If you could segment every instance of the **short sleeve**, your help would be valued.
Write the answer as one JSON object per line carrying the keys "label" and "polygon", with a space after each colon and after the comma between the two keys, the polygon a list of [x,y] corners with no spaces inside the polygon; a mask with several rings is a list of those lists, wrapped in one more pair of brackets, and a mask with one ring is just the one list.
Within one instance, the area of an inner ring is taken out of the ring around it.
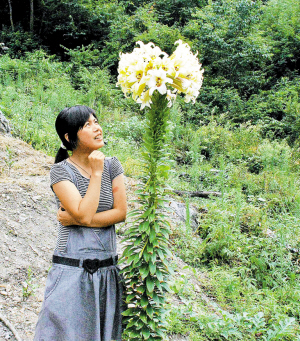
{"label": "short sleeve", "polygon": [[71,176],[67,170],[60,164],[59,163],[52,165],[52,166],[50,170],[50,184],[51,190],[53,185],[61,181],[67,180],[71,182],[73,182]]}
{"label": "short sleeve", "polygon": [[117,157],[112,157],[111,164],[111,181],[119,175],[123,173],[124,173],[123,167],[122,166],[120,162]]}

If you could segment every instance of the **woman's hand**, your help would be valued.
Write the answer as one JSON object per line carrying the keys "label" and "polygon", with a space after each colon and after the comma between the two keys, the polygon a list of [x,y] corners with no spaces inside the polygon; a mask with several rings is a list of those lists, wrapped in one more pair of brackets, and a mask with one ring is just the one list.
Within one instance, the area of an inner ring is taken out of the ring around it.
{"label": "woman's hand", "polygon": [[92,174],[97,175],[102,175],[104,167],[104,162],[105,156],[101,151],[95,150],[88,156],[89,163],[91,167],[92,171]]}
{"label": "woman's hand", "polygon": [[57,219],[63,226],[80,225],[67,211],[63,210],[62,211],[62,207],[60,207],[57,213]]}

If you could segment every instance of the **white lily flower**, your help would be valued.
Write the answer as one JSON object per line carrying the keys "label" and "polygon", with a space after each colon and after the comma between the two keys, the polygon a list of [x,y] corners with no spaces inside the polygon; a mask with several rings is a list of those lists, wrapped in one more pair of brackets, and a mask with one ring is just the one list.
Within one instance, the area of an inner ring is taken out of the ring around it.
{"label": "white lily flower", "polygon": [[151,59],[153,60],[161,55],[169,57],[168,56],[165,52],[161,51],[161,49],[153,43],[151,42],[147,43],[149,44],[145,44],[141,41],[139,41],[135,44],[137,44],[141,47],[139,48],[135,48],[134,51],[136,51],[138,53],[143,54],[147,56]]}
{"label": "white lily flower", "polygon": [[136,100],[137,98],[137,97],[141,96],[141,95],[144,90],[146,86],[146,82],[148,81],[148,77],[142,77],[142,79],[138,82],[136,82],[132,85],[130,91],[131,89],[133,99]]}
{"label": "white lily flower", "polygon": [[152,104],[151,97],[149,93],[149,90],[148,90],[144,92],[143,92],[140,97],[136,100],[136,102],[141,104],[141,108],[140,108],[141,110],[145,108],[145,106],[150,107],[148,108],[152,107],[149,105]]}
{"label": "white lily flower", "polygon": [[171,106],[176,97],[177,93],[185,93],[185,102],[194,102],[199,93],[203,80],[203,71],[196,55],[193,54],[188,44],[184,43],[179,39],[175,44],[178,45],[173,53],[170,57],[158,47],[151,42],[146,44],[140,41],[137,42],[138,47],[135,47],[132,53],[120,53],[120,59],[118,69],[118,81],[117,86],[120,86],[125,96],[131,95],[134,100],[141,104],[141,110],[147,106],[150,107],[151,102],[151,97],[156,89],[162,95],[167,94],[168,106]]}
{"label": "white lily flower", "polygon": [[155,70],[156,69],[153,70],[149,70],[148,75],[149,75],[149,79],[147,83],[148,86],[150,90],[149,94],[150,94],[151,97],[152,95],[155,90],[158,90],[160,94],[164,95],[167,91],[166,83],[173,83],[172,79],[167,77],[167,72],[161,69]]}

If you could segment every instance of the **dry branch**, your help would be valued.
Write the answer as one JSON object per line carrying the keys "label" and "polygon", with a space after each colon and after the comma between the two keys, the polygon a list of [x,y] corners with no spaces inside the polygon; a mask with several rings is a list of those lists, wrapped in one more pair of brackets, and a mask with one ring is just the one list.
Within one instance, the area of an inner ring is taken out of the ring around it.
{"label": "dry branch", "polygon": [[7,328],[9,328],[14,335],[17,341],[22,341],[22,339],[19,335],[15,328],[14,327],[11,323],[11,322],[8,321],[6,317],[4,317],[0,312],[0,321],[2,321]]}
{"label": "dry branch", "polygon": [[181,196],[198,197],[206,198],[210,198],[211,196],[215,196],[219,197],[221,196],[221,192],[203,191],[185,191],[173,190],[174,193]]}

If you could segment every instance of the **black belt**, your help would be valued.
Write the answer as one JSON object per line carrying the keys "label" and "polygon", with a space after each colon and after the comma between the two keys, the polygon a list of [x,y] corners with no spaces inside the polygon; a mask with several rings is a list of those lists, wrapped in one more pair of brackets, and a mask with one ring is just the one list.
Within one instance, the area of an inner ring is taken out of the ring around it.
{"label": "black belt", "polygon": [[[92,274],[102,267],[108,267],[106,266],[116,265],[118,260],[118,256],[116,254],[116,256],[108,258],[108,259],[101,260],[97,259],[87,259],[83,260],[82,265],[82,266],[85,270],[91,274]],[[64,257],[53,255],[53,263],[61,264],[70,266],[79,267],[80,265],[80,259],[76,259]]]}

